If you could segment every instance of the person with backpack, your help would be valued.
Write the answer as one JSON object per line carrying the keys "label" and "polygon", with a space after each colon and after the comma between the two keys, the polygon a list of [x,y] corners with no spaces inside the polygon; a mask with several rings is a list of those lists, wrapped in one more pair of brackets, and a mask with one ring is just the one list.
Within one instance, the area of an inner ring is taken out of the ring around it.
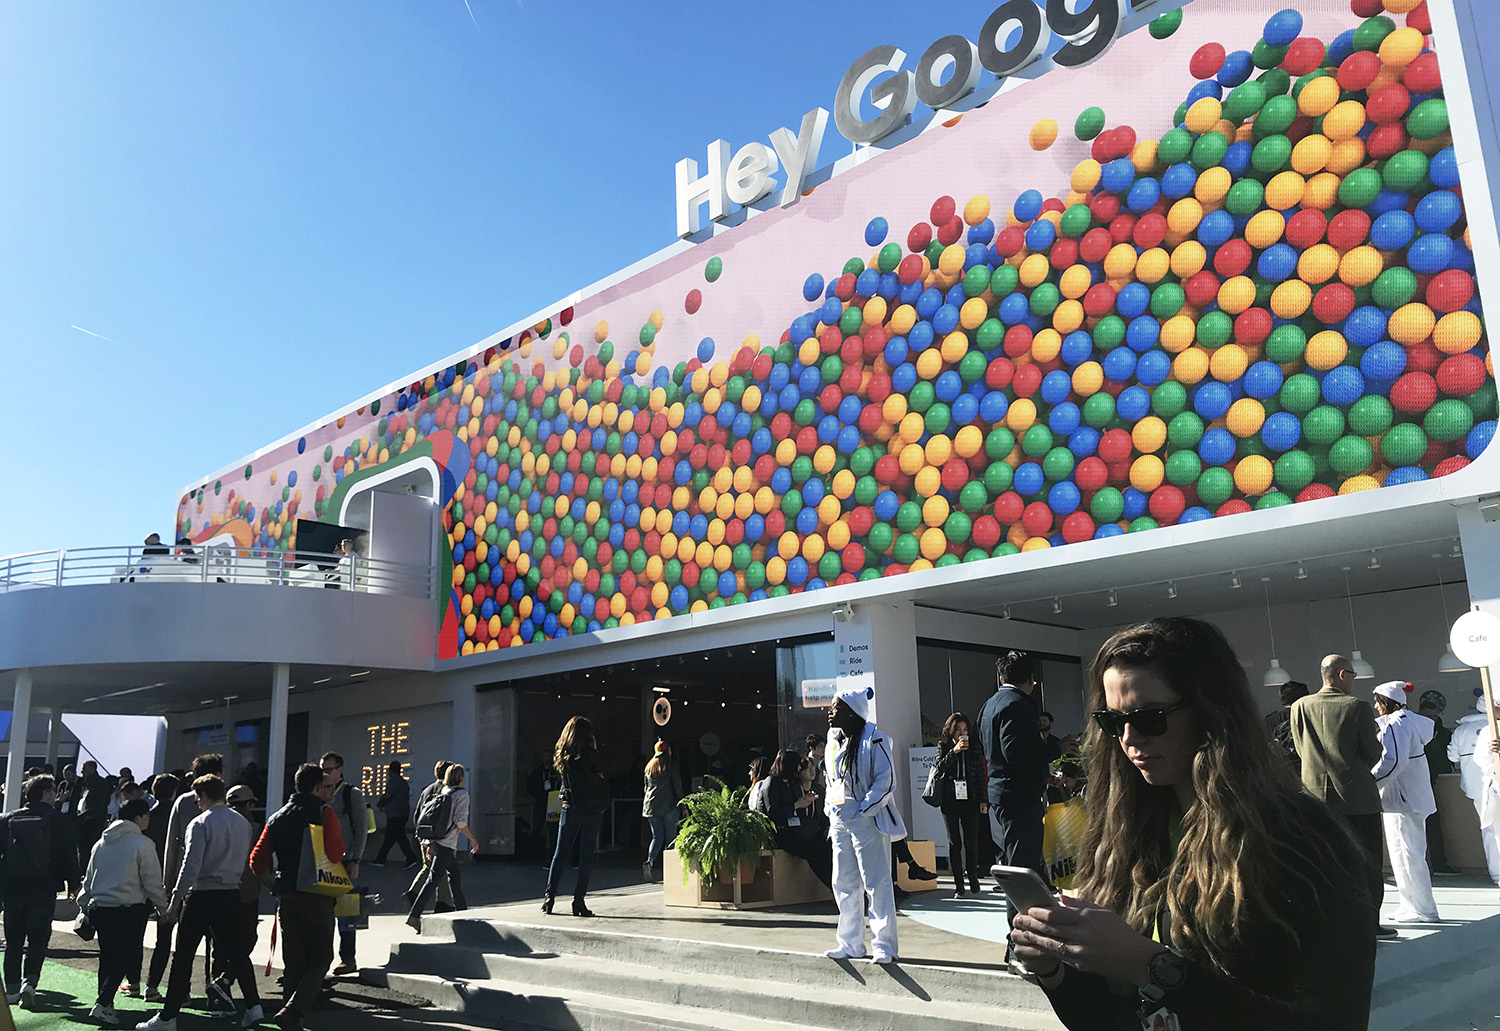
{"label": "person with backpack", "polygon": [[[344,761],[342,755],[329,751],[319,757],[322,771],[333,779],[334,789],[331,804],[338,818],[342,839],[345,845],[345,868],[351,880],[358,880],[360,863],[368,835],[370,814],[367,810],[363,794],[359,788],[344,780]],[[353,919],[341,917],[337,921],[339,933],[339,960],[331,972],[336,976],[357,973],[356,932]]]}
{"label": "person with backpack", "polygon": [[426,880],[418,890],[407,919],[408,924],[421,934],[421,915],[436,891],[436,882],[440,879],[447,879],[456,909],[466,909],[457,862],[457,849],[460,836],[466,837],[474,854],[478,853],[479,845],[469,826],[471,803],[469,793],[464,789],[465,769],[461,764],[451,764],[445,772],[443,789],[429,798],[417,814],[417,834],[432,861]]}
{"label": "person with backpack", "polygon": [[283,952],[284,1005],[272,1018],[281,1031],[302,1031],[303,1017],[315,1001],[334,957],[335,898],[299,890],[298,877],[310,826],[322,827],[324,851],[329,861],[340,863],[345,855],[338,817],[328,803],[333,793],[333,780],[318,766],[304,762],[294,774],[294,793],[288,803],[269,818],[249,856],[249,867],[278,898],[278,916]]}
{"label": "person with backpack", "polygon": [[405,869],[411,869],[420,865],[420,860],[412,848],[407,835],[407,823],[411,815],[410,794],[410,784],[402,774],[402,764],[398,761],[393,761],[388,765],[385,791],[377,798],[377,803],[382,809],[387,822],[382,843],[374,861],[376,865],[383,865],[393,845],[398,845],[407,861]]}
{"label": "person with backpack", "polygon": [[146,926],[153,910],[164,914],[169,906],[161,878],[161,866],[153,843],[144,833],[149,821],[150,805],[143,799],[132,799],[121,805],[118,820],[109,825],[92,851],[77,902],[97,932],[99,952],[97,1000],[89,1015],[109,1027],[120,1021],[113,1004],[116,993],[127,976],[139,976]]}
{"label": "person with backpack", "polygon": [[[432,796],[441,792],[445,786],[444,779],[447,769],[453,764],[448,760],[438,760],[434,766],[434,781],[425,787],[419,794],[413,813],[420,813]],[[403,895],[403,900],[409,910],[413,906],[418,890],[427,879],[432,865],[432,857],[430,851],[423,848],[419,850],[422,866]],[[453,910],[451,893],[446,879],[437,880],[437,888],[435,913],[449,912]]]}
{"label": "person with backpack", "polygon": [[579,858],[572,910],[574,916],[593,917],[585,902],[603,812],[610,806],[610,792],[607,780],[599,767],[598,747],[591,723],[585,716],[574,716],[565,726],[554,748],[554,765],[561,775],[563,784],[560,792],[561,812],[557,844],[550,867],[542,908],[544,913],[551,914],[564,869],[571,857],[574,845],[578,844]]}
{"label": "person with backpack", "polygon": [[23,783],[20,793],[25,805],[0,817],[0,898],[3,902],[5,939],[4,972],[6,1001],[31,1010],[50,938],[57,893],[66,885],[71,898],[81,888],[75,822],[55,810],[55,779],[44,774]]}

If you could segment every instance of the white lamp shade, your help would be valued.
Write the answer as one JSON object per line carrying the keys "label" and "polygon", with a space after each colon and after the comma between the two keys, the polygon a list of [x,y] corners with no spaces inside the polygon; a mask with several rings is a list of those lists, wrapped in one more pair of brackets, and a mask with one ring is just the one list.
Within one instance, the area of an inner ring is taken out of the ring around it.
{"label": "white lamp shade", "polygon": [[1263,685],[1267,687],[1279,687],[1291,681],[1291,676],[1280,666],[1278,658],[1271,658],[1270,665],[1263,675]]}
{"label": "white lamp shade", "polygon": [[1375,677],[1375,672],[1371,664],[1364,660],[1360,650],[1356,649],[1352,653],[1351,662],[1356,679],[1370,679]]}
{"label": "white lamp shade", "polygon": [[1464,671],[1471,668],[1466,665],[1454,654],[1452,650],[1448,648],[1438,660],[1438,671],[1442,673]]}

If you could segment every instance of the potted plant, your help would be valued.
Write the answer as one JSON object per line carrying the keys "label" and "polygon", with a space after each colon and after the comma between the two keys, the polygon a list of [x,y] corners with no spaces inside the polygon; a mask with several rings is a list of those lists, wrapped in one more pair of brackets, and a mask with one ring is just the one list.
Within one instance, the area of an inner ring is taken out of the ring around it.
{"label": "potted plant", "polygon": [[690,871],[697,873],[703,886],[709,887],[719,881],[732,882],[738,865],[742,884],[754,879],[756,863],[762,850],[773,847],[775,828],[768,815],[747,807],[748,788],[732,789],[716,778],[705,776],[703,789],[681,800],[687,810],[674,845],[681,858],[685,885]]}

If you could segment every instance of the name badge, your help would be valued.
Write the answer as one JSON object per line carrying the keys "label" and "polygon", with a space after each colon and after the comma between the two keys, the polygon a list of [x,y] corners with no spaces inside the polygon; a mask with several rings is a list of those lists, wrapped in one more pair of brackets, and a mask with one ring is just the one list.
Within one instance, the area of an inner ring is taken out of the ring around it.
{"label": "name badge", "polygon": [[836,807],[844,803],[847,799],[844,782],[840,780],[831,782],[828,786],[827,790],[826,799],[829,804]]}
{"label": "name badge", "polygon": [[800,827],[801,823],[801,818],[797,816],[793,816],[788,819],[787,823],[788,827]]}
{"label": "name badge", "polygon": [[1181,1025],[1178,1016],[1166,1008],[1162,1008],[1143,1018],[1141,1024],[1142,1031],[1181,1031]]}

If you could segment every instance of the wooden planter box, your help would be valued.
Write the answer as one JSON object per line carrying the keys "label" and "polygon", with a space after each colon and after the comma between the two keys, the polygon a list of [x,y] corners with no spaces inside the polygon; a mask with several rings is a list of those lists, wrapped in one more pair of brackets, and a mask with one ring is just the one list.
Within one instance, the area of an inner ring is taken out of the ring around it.
{"label": "wooden planter box", "polygon": [[832,894],[814,875],[805,860],[780,850],[761,851],[752,880],[742,881],[739,869],[731,882],[718,881],[706,889],[697,874],[690,870],[684,886],[682,862],[677,851],[672,849],[663,853],[663,900],[665,906],[730,909],[751,909],[832,900]]}

